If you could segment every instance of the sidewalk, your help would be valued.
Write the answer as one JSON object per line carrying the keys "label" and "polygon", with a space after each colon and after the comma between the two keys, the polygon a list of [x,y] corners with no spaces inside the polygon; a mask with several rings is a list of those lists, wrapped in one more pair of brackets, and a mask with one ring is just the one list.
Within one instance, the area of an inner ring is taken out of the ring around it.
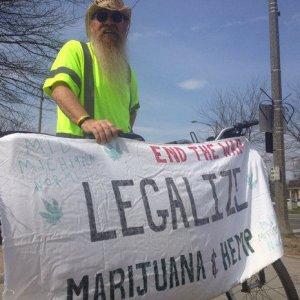
{"label": "sidewalk", "polygon": [[297,290],[299,296],[300,298],[300,257],[296,257],[290,256],[286,255],[288,256],[284,256],[283,259],[284,264],[287,269],[294,284]]}

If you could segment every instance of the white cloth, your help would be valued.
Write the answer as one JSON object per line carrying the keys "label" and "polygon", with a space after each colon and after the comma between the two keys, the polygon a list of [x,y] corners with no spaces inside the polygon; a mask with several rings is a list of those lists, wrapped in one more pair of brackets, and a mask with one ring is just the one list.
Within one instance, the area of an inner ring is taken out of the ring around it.
{"label": "white cloth", "polygon": [[5,288],[2,299],[54,299],[141,299],[184,299],[208,299],[224,292],[282,256],[283,252],[279,232],[269,194],[267,177],[262,159],[245,138],[187,145],[169,145],[151,144],[118,138],[103,147],[90,140],[74,140],[34,134],[13,134],[0,139],[0,202],[2,227],[4,240]]}

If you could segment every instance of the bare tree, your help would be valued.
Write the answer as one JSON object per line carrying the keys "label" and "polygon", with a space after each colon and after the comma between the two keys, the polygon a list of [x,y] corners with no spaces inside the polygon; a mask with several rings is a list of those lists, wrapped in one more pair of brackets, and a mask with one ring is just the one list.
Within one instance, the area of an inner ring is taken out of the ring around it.
{"label": "bare tree", "polygon": [[286,170],[291,174],[294,179],[299,179],[300,146],[300,86],[299,81],[294,84],[289,86],[291,91],[292,91],[291,96],[287,98],[284,102],[286,109],[285,118],[288,121],[285,139],[287,147],[286,148]]}
{"label": "bare tree", "polygon": [[[211,101],[202,104],[199,111],[200,121],[210,126],[216,134],[223,128],[245,120],[258,119],[259,109],[259,104],[266,100],[266,96],[261,91],[261,89],[265,89],[266,84],[257,79],[252,81],[243,88],[238,88],[223,92],[217,92],[215,97]],[[292,118],[290,120],[290,115],[292,109],[290,105],[285,105],[286,111],[286,118],[288,122],[287,127],[287,133],[285,137],[287,164],[288,171],[292,169],[291,158],[300,157],[299,149],[300,135],[300,84],[294,86],[293,91],[294,96],[291,104],[293,105],[295,112]],[[265,138],[263,133],[260,133],[257,126],[251,133],[251,137],[248,136],[255,145],[267,163],[271,162],[271,156],[265,154]],[[289,99],[285,100],[290,102]]]}
{"label": "bare tree", "polygon": [[[215,132],[219,131],[223,128],[242,121],[258,118],[259,110],[259,106],[262,101],[266,100],[266,96],[261,92],[261,88],[265,90],[264,84],[257,80],[252,82],[242,89],[234,89],[228,92],[217,93],[217,97],[210,102],[203,105],[200,109],[200,113],[201,121],[208,124],[215,129]],[[296,114],[287,125],[287,133],[285,136],[285,148],[286,160],[285,162],[286,170],[295,172],[295,164],[299,158],[299,132],[300,124],[299,119],[300,115],[299,112],[300,104],[295,108]],[[251,141],[259,152],[268,166],[272,166],[273,162],[272,155],[266,154],[265,147],[265,136],[256,128],[251,136]],[[277,214],[279,220],[283,216],[288,227],[289,227],[287,211],[282,213],[277,206]],[[272,198],[274,199],[276,189],[274,183],[270,183]],[[291,109],[290,105],[286,104],[286,118],[289,119],[290,113],[287,109]],[[299,98],[294,102],[299,103],[300,85],[297,94]],[[289,198],[287,194],[285,198]]]}
{"label": "bare tree", "polygon": [[12,112],[9,118],[3,119],[5,118],[0,119],[0,136],[4,133],[9,131],[13,131],[13,132],[22,130],[24,131],[28,131],[30,132],[35,131],[31,124],[29,116],[32,115],[30,110],[28,107],[26,112],[18,113]]}
{"label": "bare tree", "polygon": [[[215,135],[223,129],[236,123],[249,120],[258,119],[259,105],[264,99],[264,96],[259,88],[264,88],[265,84],[257,79],[252,81],[244,88],[234,88],[229,91],[218,91],[212,100],[202,104],[199,111],[200,121],[206,124],[210,125]],[[265,149],[264,140],[264,136],[256,127],[251,132],[251,136],[247,136],[263,154]]]}
{"label": "bare tree", "polygon": [[290,135],[294,140],[294,141],[297,145],[298,149],[299,148],[300,138],[300,82],[292,87],[291,87],[293,94],[293,98],[291,102],[292,107],[293,105],[294,113],[288,125],[287,129]]}
{"label": "bare tree", "polygon": [[64,27],[72,23],[76,17],[76,11],[73,5],[85,2],[77,0],[64,1],[56,0],[51,1],[29,0],[6,0],[0,2],[0,120],[4,120],[8,124],[16,126],[24,123],[19,121],[24,119],[28,113],[24,106],[38,107],[38,103],[41,86],[49,70],[49,65],[58,50],[64,41],[61,37],[61,32]]}

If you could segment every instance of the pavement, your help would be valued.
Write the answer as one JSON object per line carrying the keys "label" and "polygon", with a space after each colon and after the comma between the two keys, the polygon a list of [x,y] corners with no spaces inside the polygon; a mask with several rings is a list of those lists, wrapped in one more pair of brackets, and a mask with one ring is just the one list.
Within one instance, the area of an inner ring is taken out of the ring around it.
{"label": "pavement", "polygon": [[296,288],[299,296],[300,298],[300,257],[284,256],[283,259],[284,264],[287,269]]}

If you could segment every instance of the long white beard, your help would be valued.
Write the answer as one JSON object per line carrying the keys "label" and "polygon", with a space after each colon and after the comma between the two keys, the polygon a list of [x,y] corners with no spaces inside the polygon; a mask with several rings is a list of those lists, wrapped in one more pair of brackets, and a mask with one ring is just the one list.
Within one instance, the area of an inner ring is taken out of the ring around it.
{"label": "long white beard", "polygon": [[117,86],[121,86],[125,83],[127,83],[129,74],[128,75],[129,68],[128,70],[127,56],[124,44],[121,40],[112,40],[104,36],[100,41],[95,39],[91,35],[91,42],[95,55],[102,70],[105,76],[110,82],[112,84]]}

